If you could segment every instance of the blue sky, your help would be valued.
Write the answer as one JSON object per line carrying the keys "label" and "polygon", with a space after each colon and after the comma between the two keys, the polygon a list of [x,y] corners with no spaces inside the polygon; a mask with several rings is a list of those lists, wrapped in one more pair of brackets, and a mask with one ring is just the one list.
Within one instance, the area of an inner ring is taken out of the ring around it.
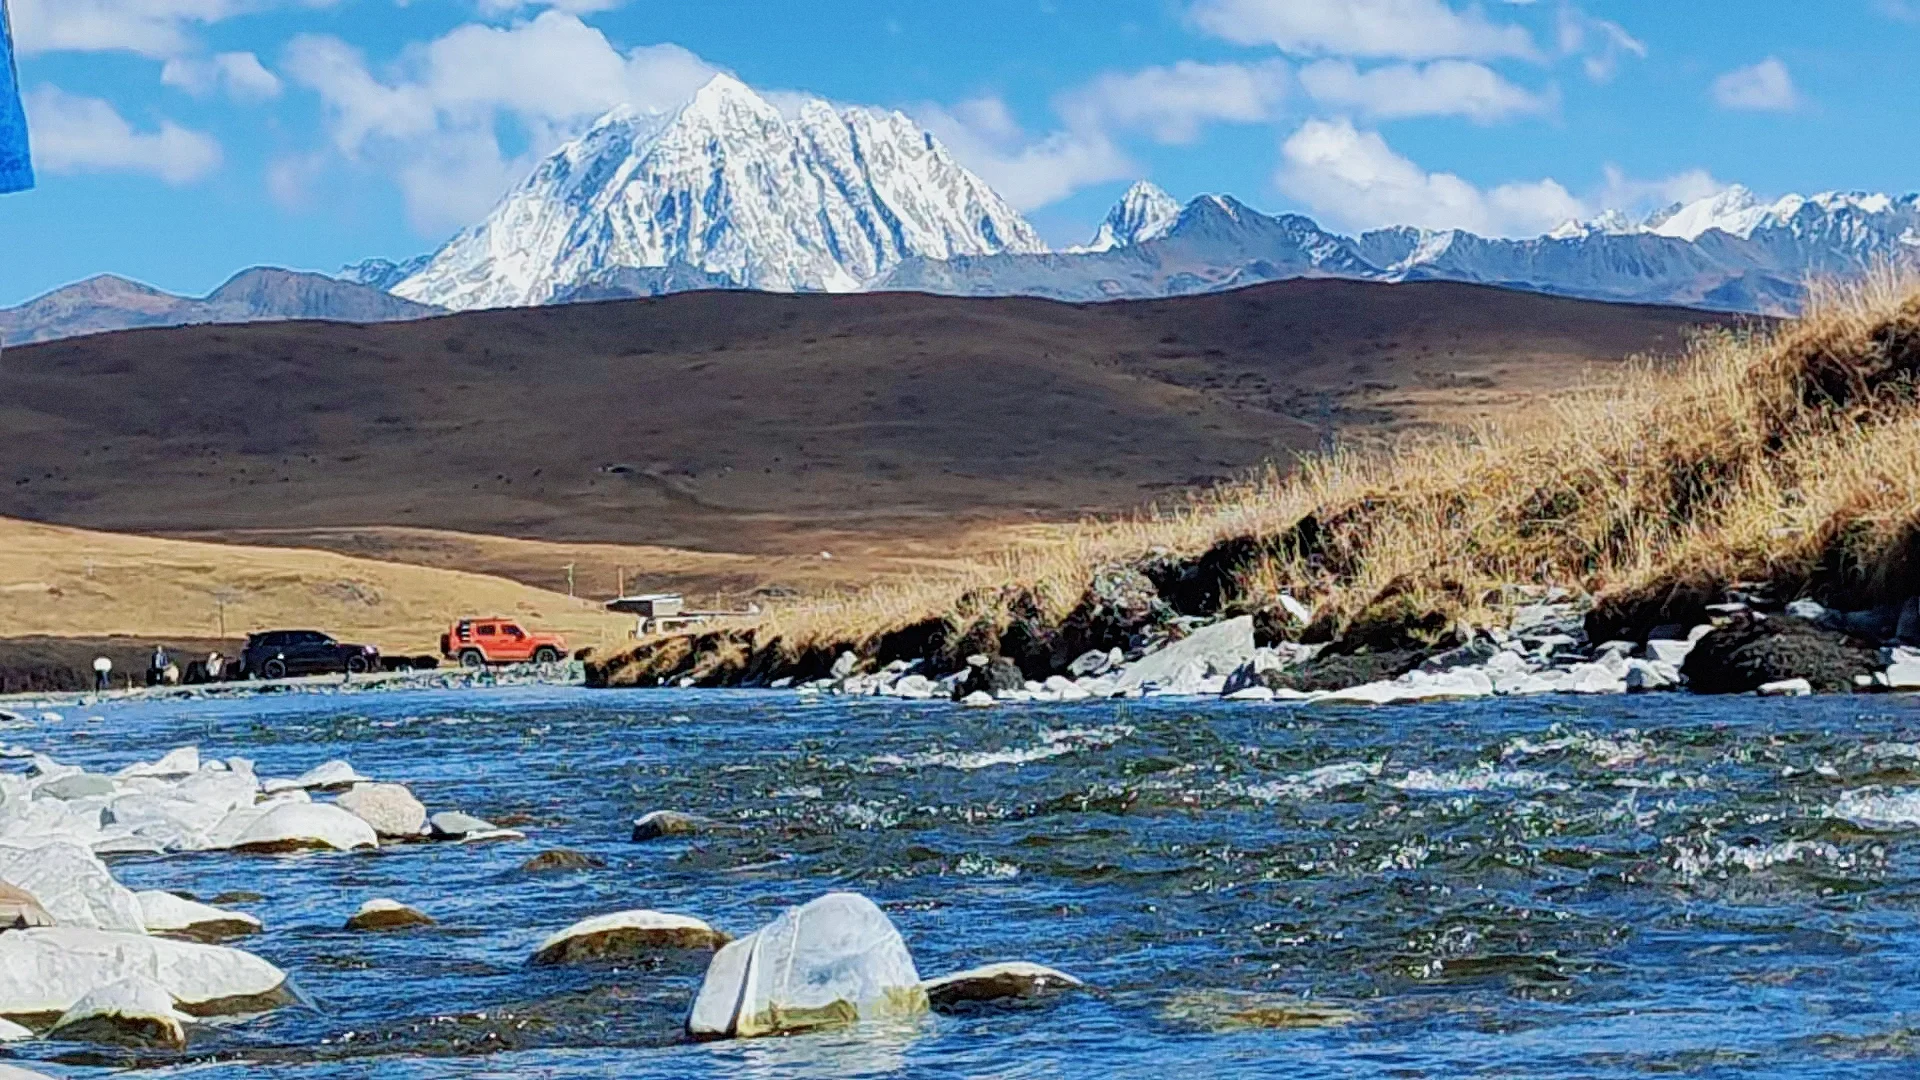
{"label": "blue sky", "polygon": [[1854,188],[1903,193],[1919,188],[1920,148],[1910,136],[1920,85],[1920,0],[1529,0],[970,0],[701,0],[10,0],[41,181],[38,190],[0,200],[0,305],[98,272],[121,273],[176,292],[205,292],[240,268],[261,263],[331,271],[352,260],[426,252],[481,214],[537,158],[615,102],[667,109],[716,69],[730,71],[762,91],[900,108],[925,122],[1060,245],[1083,240],[1131,179],[1149,177],[1180,198],[1226,191],[1263,210],[1298,210],[1346,230],[1398,222],[1524,236],[1609,208],[1643,210],[1739,182],[1765,195]]}

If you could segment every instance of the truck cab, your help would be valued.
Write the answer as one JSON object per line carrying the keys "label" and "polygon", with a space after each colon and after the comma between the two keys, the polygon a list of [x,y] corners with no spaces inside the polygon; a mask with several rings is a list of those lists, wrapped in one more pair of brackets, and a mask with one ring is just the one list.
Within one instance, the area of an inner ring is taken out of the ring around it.
{"label": "truck cab", "polygon": [[554,663],[564,658],[567,650],[564,638],[555,634],[529,631],[517,619],[503,617],[461,619],[453,623],[441,639],[441,652],[447,659],[456,660],[465,668],[478,669],[493,665],[521,663]]}

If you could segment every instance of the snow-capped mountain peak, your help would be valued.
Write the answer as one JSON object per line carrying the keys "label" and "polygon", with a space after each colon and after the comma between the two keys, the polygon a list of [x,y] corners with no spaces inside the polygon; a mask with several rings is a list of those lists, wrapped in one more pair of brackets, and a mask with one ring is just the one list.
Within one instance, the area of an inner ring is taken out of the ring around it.
{"label": "snow-capped mountain peak", "polygon": [[425,268],[394,287],[396,295],[455,309],[559,302],[614,275],[641,271],[672,279],[721,282],[766,291],[853,291],[890,270],[905,258],[1045,252],[1045,246],[1028,223],[929,134],[901,113],[808,101],[792,119],[737,78],[719,74],[670,115],[616,108],[548,157],[478,225],[456,236]]}
{"label": "snow-capped mountain peak", "polygon": [[1142,180],[1135,183],[1112,209],[1091,242],[1077,252],[1098,253],[1133,245],[1164,236],[1177,222],[1182,211],[1181,205],[1163,189],[1148,181]]}

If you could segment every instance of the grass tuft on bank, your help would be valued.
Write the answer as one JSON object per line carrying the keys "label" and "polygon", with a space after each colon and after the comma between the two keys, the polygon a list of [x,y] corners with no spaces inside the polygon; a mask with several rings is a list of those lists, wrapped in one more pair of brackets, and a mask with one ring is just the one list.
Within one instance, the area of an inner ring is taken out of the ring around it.
{"label": "grass tuft on bank", "polygon": [[[709,684],[815,674],[849,648],[871,663],[930,656],[951,666],[977,650],[1014,655],[1031,674],[1058,667],[1072,649],[1109,640],[1145,621],[1251,611],[1266,636],[1329,641],[1346,650],[1441,646],[1500,624],[1527,588],[1558,587],[1594,597],[1591,631],[1606,637],[1692,619],[1736,583],[1771,582],[1777,595],[1806,596],[1849,609],[1897,604],[1920,589],[1920,279],[1889,268],[1850,284],[1822,286],[1802,319],[1700,334],[1680,357],[1640,362],[1623,375],[1573,390],[1494,425],[1310,457],[1293,470],[1202,493],[1175,509],[1061,528],[953,575],[885,585],[772,613],[756,625],[642,643],[595,666],[594,678],[617,685],[693,677]],[[1314,609],[1310,626],[1289,621],[1279,599],[1287,594]],[[1144,578],[1158,597],[1149,613],[1138,595]]]}

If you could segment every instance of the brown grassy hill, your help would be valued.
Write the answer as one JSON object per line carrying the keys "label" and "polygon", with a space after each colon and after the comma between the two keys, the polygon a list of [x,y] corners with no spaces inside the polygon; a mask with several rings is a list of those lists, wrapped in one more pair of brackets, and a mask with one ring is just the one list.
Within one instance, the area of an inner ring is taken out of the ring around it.
{"label": "brown grassy hill", "polygon": [[[1688,327],[1722,318],[1676,309],[1599,304],[1463,285],[1294,281],[1215,296],[1092,306],[893,294],[838,297],[716,293],[555,308],[497,311],[378,326],[289,323],[131,331],[9,350],[0,369],[0,425],[11,437],[0,467],[0,515],[124,532],[275,536],[348,549],[362,526],[800,558],[850,539],[899,538],[931,550],[972,526],[1112,511],[1321,445],[1331,436],[1487,417],[1634,353],[1675,350]],[[553,551],[526,551],[515,576],[554,584]],[[421,545],[387,538],[383,554],[400,558]]]}

